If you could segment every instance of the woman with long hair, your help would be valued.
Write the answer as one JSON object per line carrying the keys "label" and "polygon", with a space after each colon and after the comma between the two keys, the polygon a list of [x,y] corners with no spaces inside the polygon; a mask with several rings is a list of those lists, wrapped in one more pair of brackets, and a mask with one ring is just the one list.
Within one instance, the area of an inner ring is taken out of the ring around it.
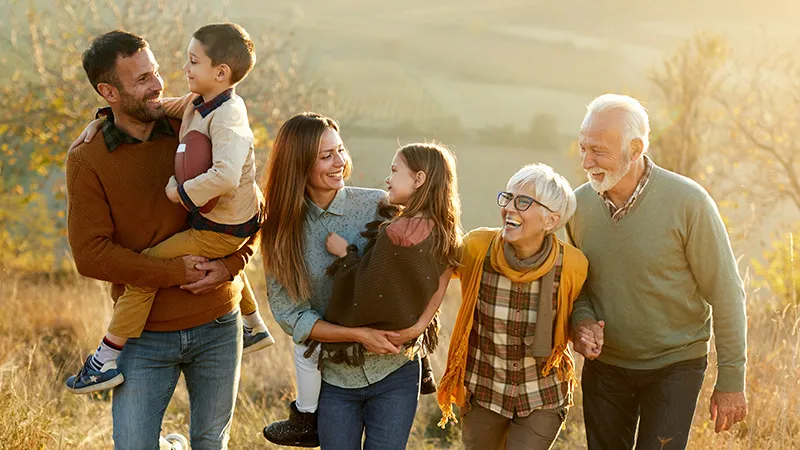
{"label": "woman with long hair", "polygon": [[[345,186],[345,181],[352,170],[352,162],[339,134],[339,125],[335,120],[316,113],[303,113],[294,116],[282,125],[276,137],[266,175],[264,190],[266,219],[262,227],[262,250],[267,280],[270,307],[277,322],[294,339],[298,397],[290,406],[290,419],[265,427],[264,434],[270,441],[286,445],[313,446],[334,449],[361,448],[363,435],[366,431],[365,448],[388,449],[405,447],[416,410],[419,391],[420,365],[418,358],[411,359],[401,351],[402,343],[412,336],[409,330],[388,331],[365,327],[346,327],[323,320],[335,284],[326,271],[338,258],[326,250],[326,240],[334,233],[348,244],[363,250],[368,241],[362,234],[365,224],[381,219],[378,208],[387,196],[386,191]],[[357,365],[335,363],[323,359],[319,373],[303,354],[317,357],[319,349],[312,353],[306,344],[310,340],[325,343],[359,343],[366,351]]]}

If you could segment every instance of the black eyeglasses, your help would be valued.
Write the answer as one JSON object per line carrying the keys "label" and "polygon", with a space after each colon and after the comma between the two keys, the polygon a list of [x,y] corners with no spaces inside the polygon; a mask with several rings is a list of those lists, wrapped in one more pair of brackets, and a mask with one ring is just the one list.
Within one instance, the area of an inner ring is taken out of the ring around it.
{"label": "black eyeglasses", "polygon": [[551,212],[555,212],[553,210],[530,196],[522,195],[515,196],[509,192],[498,192],[497,202],[498,206],[505,207],[513,201],[516,209],[520,211],[526,211],[534,203],[541,206]]}

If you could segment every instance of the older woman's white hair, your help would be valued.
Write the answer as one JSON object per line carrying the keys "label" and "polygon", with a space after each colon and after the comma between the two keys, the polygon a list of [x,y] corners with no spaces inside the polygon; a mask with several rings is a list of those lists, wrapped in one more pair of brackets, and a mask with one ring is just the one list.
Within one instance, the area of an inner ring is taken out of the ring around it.
{"label": "older woman's white hair", "polygon": [[538,163],[524,166],[509,179],[507,186],[508,190],[530,189],[535,199],[551,210],[542,208],[545,217],[553,213],[559,214],[560,218],[555,227],[548,232],[553,232],[566,224],[576,210],[576,197],[568,181],[546,164]]}
{"label": "older woman's white hair", "polygon": [[649,116],[644,106],[637,100],[630,96],[617,94],[604,94],[594,99],[587,107],[587,112],[582,123],[582,130],[586,127],[591,117],[597,114],[609,111],[619,111],[622,115],[622,124],[623,152],[630,152],[630,144],[635,139],[640,139],[643,144],[643,152],[647,152],[649,145],[650,126],[649,121]]}

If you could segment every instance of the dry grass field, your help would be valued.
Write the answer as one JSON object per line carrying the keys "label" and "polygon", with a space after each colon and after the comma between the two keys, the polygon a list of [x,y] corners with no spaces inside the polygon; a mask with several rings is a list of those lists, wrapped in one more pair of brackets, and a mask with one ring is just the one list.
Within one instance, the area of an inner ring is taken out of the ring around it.
{"label": "dry grass field", "polygon": [[[75,396],[62,389],[63,381],[97,342],[109,317],[111,305],[106,287],[101,283],[74,276],[59,277],[19,278],[0,274],[0,412],[0,449],[18,450],[51,449],[112,449],[111,403],[109,396]],[[689,448],[694,449],[783,449],[800,448],[800,418],[798,381],[800,377],[797,308],[789,307],[777,312],[764,299],[750,298],[748,385],[750,412],[748,418],[731,432],[715,435],[708,417],[707,406],[715,374],[714,368],[709,370],[696,415]],[[278,341],[275,346],[249,356],[244,361],[230,449],[271,448],[259,433],[265,424],[286,414],[286,405],[294,390],[290,339],[273,323],[269,312],[264,312]],[[421,399],[408,449],[460,448],[458,425],[441,431],[435,426],[439,416],[433,397],[428,396]],[[188,432],[188,402],[185,389],[181,383],[163,421],[165,432]],[[576,405],[571,411],[567,425],[556,445],[559,449],[585,449],[579,391]],[[445,349],[459,303],[458,286],[455,282],[443,307]],[[252,277],[264,311],[268,311],[260,268],[252,267]],[[439,376],[444,368],[445,350],[434,354],[434,368]]]}

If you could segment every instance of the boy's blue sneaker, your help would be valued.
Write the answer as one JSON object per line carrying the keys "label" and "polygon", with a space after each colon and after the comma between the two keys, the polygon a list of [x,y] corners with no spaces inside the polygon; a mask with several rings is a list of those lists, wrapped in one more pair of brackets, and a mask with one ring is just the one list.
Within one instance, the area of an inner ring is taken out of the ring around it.
{"label": "boy's blue sneaker", "polygon": [[251,353],[273,345],[275,341],[265,326],[260,325],[248,331],[247,327],[243,327],[243,355]]}
{"label": "boy's blue sneaker", "polygon": [[124,380],[123,375],[117,367],[116,361],[112,360],[105,363],[99,372],[89,365],[92,356],[90,355],[85,362],[78,374],[70,377],[66,381],[66,388],[71,392],[77,394],[84,394],[109,389],[121,384]]}

